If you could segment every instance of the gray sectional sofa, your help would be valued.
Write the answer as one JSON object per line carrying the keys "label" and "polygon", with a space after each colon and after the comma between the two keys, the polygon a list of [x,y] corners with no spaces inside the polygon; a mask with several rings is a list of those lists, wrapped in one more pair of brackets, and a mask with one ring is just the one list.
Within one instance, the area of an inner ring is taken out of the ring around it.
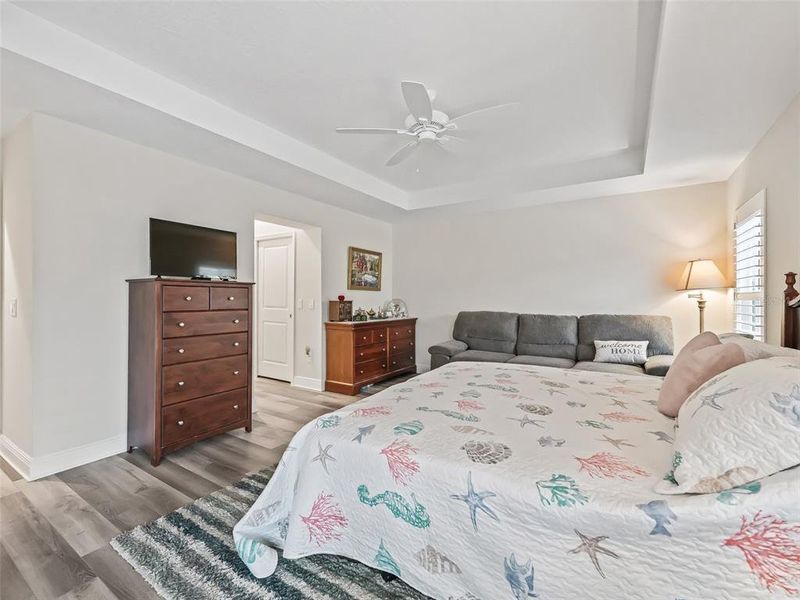
{"label": "gray sectional sofa", "polygon": [[[634,315],[610,315],[598,314],[578,316],[510,313],[506,312],[474,311],[458,313],[453,330],[453,339],[430,347],[432,370],[453,361],[473,361],[536,365],[630,374],[665,375],[673,358],[673,336],[671,318],[664,316]],[[644,366],[594,362],[595,340],[648,341],[648,360]]]}

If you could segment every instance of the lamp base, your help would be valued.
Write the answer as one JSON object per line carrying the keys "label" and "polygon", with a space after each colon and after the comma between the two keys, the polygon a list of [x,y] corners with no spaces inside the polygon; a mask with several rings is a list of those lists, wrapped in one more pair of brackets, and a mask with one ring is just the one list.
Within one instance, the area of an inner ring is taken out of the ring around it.
{"label": "lamp base", "polygon": [[706,305],[707,300],[704,298],[702,293],[695,294],[689,294],[689,298],[697,299],[698,308],[699,312],[699,332],[702,333],[705,331],[704,322],[704,313]]}

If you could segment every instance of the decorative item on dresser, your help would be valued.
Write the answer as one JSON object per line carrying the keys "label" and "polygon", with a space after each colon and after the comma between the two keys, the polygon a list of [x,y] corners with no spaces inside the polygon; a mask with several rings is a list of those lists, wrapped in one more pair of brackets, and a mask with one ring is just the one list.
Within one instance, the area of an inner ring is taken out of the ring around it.
{"label": "decorative item on dresser", "polygon": [[352,301],[344,300],[342,296],[342,300],[329,301],[329,320],[334,322],[343,321],[348,321],[352,320],[353,312],[353,305]]}
{"label": "decorative item on dresser", "polygon": [[416,318],[408,318],[379,321],[351,322],[326,322],[326,359],[327,369],[325,390],[354,395],[364,386],[406,373],[416,373],[415,354],[415,330]]}
{"label": "decorative item on dresser", "polygon": [[251,432],[252,424],[251,395],[251,283],[198,281],[165,278],[129,279],[128,449],[141,448],[149,454],[153,465],[158,465],[163,455],[201,439],[241,427]]}
{"label": "decorative item on dresser", "polygon": [[793,272],[787,272],[785,276],[786,289],[784,291],[784,313],[782,343],[783,346],[800,350],[800,293],[795,287],[797,273]]}

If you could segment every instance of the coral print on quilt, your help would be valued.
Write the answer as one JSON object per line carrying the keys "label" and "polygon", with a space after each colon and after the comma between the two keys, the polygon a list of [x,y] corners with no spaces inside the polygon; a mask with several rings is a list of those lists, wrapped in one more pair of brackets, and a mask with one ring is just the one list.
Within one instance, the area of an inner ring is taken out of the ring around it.
{"label": "coral print on quilt", "polygon": [[311,422],[296,434],[266,489],[233,531],[239,554],[257,578],[273,573],[280,550],[287,559],[322,553],[346,556],[398,577],[435,599],[472,600],[576,599],[721,600],[795,597],[800,589],[800,472],[796,467],[721,493],[662,495],[653,490],[673,470],[674,421],[655,410],[661,378],[516,365],[461,362],[449,364]]}

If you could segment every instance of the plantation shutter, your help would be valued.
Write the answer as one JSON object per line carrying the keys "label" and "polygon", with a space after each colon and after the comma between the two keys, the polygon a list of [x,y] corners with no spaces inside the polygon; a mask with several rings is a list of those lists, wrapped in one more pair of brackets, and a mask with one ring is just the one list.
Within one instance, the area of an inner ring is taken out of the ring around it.
{"label": "plantation shutter", "polygon": [[763,341],[765,332],[765,193],[764,189],[738,209],[734,228],[735,294],[735,332],[750,335],[757,340]]}

